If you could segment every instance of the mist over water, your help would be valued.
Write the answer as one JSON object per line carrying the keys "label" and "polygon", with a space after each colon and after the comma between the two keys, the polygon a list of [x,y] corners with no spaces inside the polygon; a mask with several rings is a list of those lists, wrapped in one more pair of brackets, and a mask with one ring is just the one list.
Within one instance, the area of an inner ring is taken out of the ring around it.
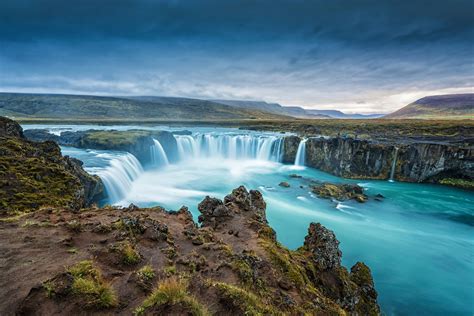
{"label": "mist over water", "polygon": [[[358,261],[364,261],[372,270],[382,309],[386,315],[424,314],[429,315],[471,315],[474,310],[474,251],[473,223],[474,213],[474,195],[469,192],[436,185],[403,183],[383,181],[349,180],[336,177],[314,169],[280,163],[282,148],[281,136],[276,135],[225,129],[204,129],[190,128],[192,135],[176,135],[179,159],[165,163],[163,146],[157,146],[155,166],[141,166],[137,159],[129,153],[79,149],[63,147],[63,153],[83,160],[87,171],[97,174],[103,179],[110,196],[109,203],[126,206],[132,203],[143,207],[159,205],[175,211],[183,205],[188,206],[196,220],[199,213],[196,205],[207,195],[222,198],[237,186],[244,185],[249,189],[259,189],[267,202],[267,216],[271,226],[276,230],[279,241],[294,250],[302,245],[310,222],[320,222],[336,233],[343,255],[343,264],[349,268]],[[319,199],[310,192],[308,179],[325,181],[357,183],[363,186],[370,198],[366,204]],[[373,197],[379,193],[386,197],[382,202],[375,201]],[[287,181],[291,188],[284,188],[277,185],[282,181]],[[298,179],[289,176],[295,173],[304,177]]]}

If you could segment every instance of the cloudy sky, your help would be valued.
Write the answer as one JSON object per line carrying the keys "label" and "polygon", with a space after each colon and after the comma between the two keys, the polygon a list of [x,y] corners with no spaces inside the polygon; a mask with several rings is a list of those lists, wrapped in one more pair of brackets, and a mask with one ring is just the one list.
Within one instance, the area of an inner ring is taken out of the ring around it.
{"label": "cloudy sky", "polygon": [[474,2],[470,0],[409,0],[330,0],[305,1],[301,0],[170,0],[166,1],[152,0],[1,0],[0,5],[0,91],[38,92],[111,95],[159,95],[206,98],[263,100],[320,109],[338,109],[348,112],[389,112],[426,95],[435,94],[473,92],[474,70]]}

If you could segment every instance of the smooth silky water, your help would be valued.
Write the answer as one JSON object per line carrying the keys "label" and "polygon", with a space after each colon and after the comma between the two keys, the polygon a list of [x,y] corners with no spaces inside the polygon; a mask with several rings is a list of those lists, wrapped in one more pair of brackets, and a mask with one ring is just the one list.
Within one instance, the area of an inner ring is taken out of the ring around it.
{"label": "smooth silky water", "polygon": [[[83,160],[87,171],[98,175],[103,179],[110,197],[108,203],[126,206],[132,203],[143,207],[159,205],[174,211],[183,205],[188,206],[194,217],[198,217],[197,204],[207,195],[222,198],[240,184],[261,191],[267,203],[267,217],[280,242],[290,248],[295,249],[302,245],[310,222],[320,222],[336,233],[343,255],[343,264],[349,268],[358,261],[364,261],[372,270],[383,313],[390,315],[472,315],[474,311],[474,209],[474,195],[469,192],[436,185],[342,179],[314,169],[280,163],[281,148],[280,135],[241,131],[234,129],[198,128],[185,128],[194,132],[192,136],[177,136],[180,161],[169,161],[161,145],[153,149],[155,166],[143,167],[133,155],[123,152],[88,150],[62,147],[63,154]],[[315,197],[308,189],[308,179],[325,181],[359,183],[371,198],[367,203],[347,202],[340,203]],[[51,128],[53,132],[104,127],[92,126],[30,126],[24,128]],[[119,129],[144,128],[135,126],[110,126],[106,129]],[[386,197],[381,203],[373,199],[378,192]],[[282,181],[290,182],[290,188],[283,188],[277,185]],[[304,178],[291,178],[296,173]],[[299,157],[297,163],[301,164],[303,158]],[[172,128],[158,127],[167,130]]]}

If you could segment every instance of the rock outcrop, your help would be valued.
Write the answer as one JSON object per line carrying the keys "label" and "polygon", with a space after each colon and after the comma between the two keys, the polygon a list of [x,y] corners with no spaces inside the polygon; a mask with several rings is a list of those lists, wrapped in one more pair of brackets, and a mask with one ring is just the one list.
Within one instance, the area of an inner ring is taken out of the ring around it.
{"label": "rock outcrop", "polygon": [[339,249],[339,243],[334,233],[323,226],[319,223],[311,223],[308,229],[308,234],[305,238],[304,245],[312,254],[312,260],[321,270],[325,270],[339,268],[341,267],[341,263],[342,253]]}
{"label": "rock outcrop", "polygon": [[87,174],[82,167],[82,162],[69,157],[63,157],[59,147],[56,143],[49,141],[38,143],[24,139],[21,127],[15,122],[11,120],[0,118],[0,129],[2,133],[0,137],[0,215],[4,216],[8,214],[36,209],[47,206],[62,206],[77,209],[88,206],[102,197],[103,191],[103,185],[99,177]]}
{"label": "rock outcrop", "polygon": [[[265,214],[266,205],[259,191],[248,191],[242,185],[222,200],[207,197],[199,204],[201,228],[194,223],[190,212],[184,207],[176,212],[168,212],[159,207],[142,209],[132,205],[126,208],[85,209],[77,212],[61,208],[43,209],[18,218],[0,222],[0,259],[3,263],[0,296],[9,298],[0,302],[0,314],[93,314],[146,315],[150,314],[189,315],[292,315],[301,314],[324,315],[380,315],[377,296],[369,268],[360,262],[354,265],[350,272],[341,265],[341,254],[335,234],[320,224],[311,223],[303,247],[293,252],[276,242],[275,233],[268,225]],[[49,250],[36,258],[34,265],[19,265],[45,246]]]}
{"label": "rock outcrop", "polygon": [[322,183],[324,184],[315,185],[311,186],[312,192],[322,198],[330,198],[335,199],[339,201],[343,201],[353,199],[360,203],[366,202],[368,198],[364,193],[363,188],[358,185],[354,184],[344,184]]}
{"label": "rock outcrop", "polygon": [[22,138],[23,136],[23,131],[20,125],[14,121],[7,118],[3,117],[0,116],[0,137],[13,137]]}
{"label": "rock outcrop", "polygon": [[[347,178],[370,179],[387,179],[391,178],[393,167],[393,179],[398,181],[415,182],[441,182],[444,178],[464,179],[472,182],[474,178],[474,148],[468,146],[438,143],[410,142],[396,144],[388,142],[379,142],[338,137],[334,138],[310,137],[306,143],[306,165],[310,166],[335,175]],[[284,155],[285,162],[292,163],[296,155],[296,150],[299,144],[294,135],[289,140],[285,140]]]}

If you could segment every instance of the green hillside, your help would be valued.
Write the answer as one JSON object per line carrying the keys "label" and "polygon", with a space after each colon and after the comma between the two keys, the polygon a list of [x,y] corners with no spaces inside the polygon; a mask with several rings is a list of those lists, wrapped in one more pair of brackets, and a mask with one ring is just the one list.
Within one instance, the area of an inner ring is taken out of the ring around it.
{"label": "green hillside", "polygon": [[388,115],[384,116],[384,118],[395,119],[474,119],[474,94],[452,94],[446,95],[428,96],[418,100]]}
{"label": "green hillside", "polygon": [[6,116],[19,120],[26,119],[30,120],[35,119],[100,120],[144,121],[151,120],[155,121],[162,120],[236,120],[259,119],[285,119],[285,116],[257,110],[237,108],[205,100],[182,98],[162,97],[151,100],[144,100],[121,97],[111,97],[76,95],[36,94],[0,93],[0,116]]}

